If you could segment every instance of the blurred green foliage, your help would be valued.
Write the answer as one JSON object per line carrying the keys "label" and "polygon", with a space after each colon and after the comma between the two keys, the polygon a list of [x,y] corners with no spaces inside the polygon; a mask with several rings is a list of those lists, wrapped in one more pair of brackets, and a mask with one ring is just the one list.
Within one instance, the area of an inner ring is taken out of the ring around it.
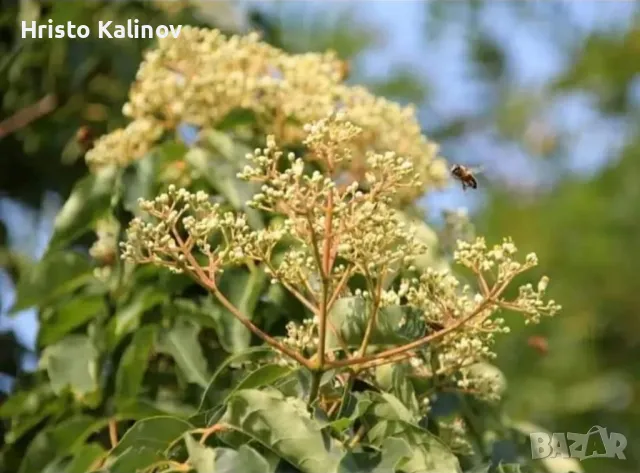
{"label": "blurred green foliage", "polygon": [[[496,172],[489,176],[483,209],[473,219],[478,232],[490,238],[509,234],[525,251],[536,251],[541,260],[540,275],[549,274],[555,283],[550,295],[563,304],[563,316],[536,328],[522,326],[513,337],[506,337],[499,342],[499,364],[511,382],[505,405],[511,416],[530,419],[555,432],[587,432],[594,424],[625,435],[629,441],[625,453],[628,460],[590,459],[581,463],[586,472],[636,472],[640,464],[640,451],[634,439],[640,438],[639,339],[637,270],[640,260],[636,245],[640,236],[638,222],[640,159],[638,83],[640,64],[637,60],[640,41],[640,19],[637,8],[626,2],[608,5],[585,1],[584,9],[604,18],[617,12],[618,25],[596,28],[577,24],[578,4],[519,2],[457,2],[430,2],[429,37],[442,34],[442,29],[458,22],[468,22],[470,61],[479,73],[468,80],[482,83],[495,92],[476,115],[453,117],[450,122],[437,124],[449,144],[464,140],[469,134],[486,133],[495,148],[513,150],[528,157],[525,163],[505,152],[486,164]],[[549,42],[563,59],[563,66],[544,82],[527,86],[518,85],[512,74],[517,68],[509,44],[498,41],[487,19],[498,14],[511,19],[513,30],[535,24],[541,40]],[[603,149],[602,168],[592,174],[582,175],[569,169],[583,165],[576,142],[600,131],[598,126],[610,126],[621,130],[619,141]],[[576,130],[577,124],[559,122],[557,105],[576,98],[589,105],[585,113],[599,119],[580,122],[590,128]],[[548,344],[548,352],[534,342],[542,335]]]}

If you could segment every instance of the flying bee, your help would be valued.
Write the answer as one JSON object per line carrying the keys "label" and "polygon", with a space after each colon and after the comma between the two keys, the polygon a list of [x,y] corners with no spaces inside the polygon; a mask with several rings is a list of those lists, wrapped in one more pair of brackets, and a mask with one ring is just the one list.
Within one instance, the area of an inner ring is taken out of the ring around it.
{"label": "flying bee", "polygon": [[535,335],[528,338],[527,342],[528,346],[535,350],[542,355],[546,355],[549,351],[549,347],[548,340],[544,337]]}
{"label": "flying bee", "polygon": [[349,78],[351,71],[351,66],[350,62],[346,60],[341,60],[339,66],[339,70],[341,78],[341,80],[346,80]]}
{"label": "flying bee", "polygon": [[89,126],[84,125],[79,128],[76,132],[75,137],[76,142],[86,150],[92,147],[95,138],[93,132]]}
{"label": "flying bee", "polygon": [[462,188],[465,192],[467,187],[475,189],[477,188],[477,178],[473,175],[482,172],[481,168],[469,168],[465,166],[457,164],[454,164],[451,169],[451,173],[453,177],[462,183]]}

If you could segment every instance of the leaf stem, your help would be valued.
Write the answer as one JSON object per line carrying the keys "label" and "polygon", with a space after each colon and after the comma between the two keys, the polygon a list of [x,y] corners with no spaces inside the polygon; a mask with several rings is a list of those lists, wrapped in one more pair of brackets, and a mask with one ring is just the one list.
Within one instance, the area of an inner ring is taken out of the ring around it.
{"label": "leaf stem", "polygon": [[214,279],[209,278],[205,273],[203,269],[190,252],[186,250],[184,244],[177,231],[174,231],[174,235],[182,253],[191,267],[186,267],[187,272],[198,282],[214,294],[218,301],[249,330],[261,339],[267,344],[279,351],[287,355],[302,365],[308,368],[312,367],[311,362],[299,353],[283,344],[260,329],[246,316],[227,299],[217,286]]}
{"label": "leaf stem", "polygon": [[317,369],[311,371],[311,384],[309,394],[308,407],[311,407],[313,403],[318,397],[321,379],[323,374],[322,370]]}
{"label": "leaf stem", "polygon": [[366,427],[363,425],[361,425],[354,436],[351,440],[348,445],[348,447],[352,449],[353,448],[361,441],[363,437],[366,432]]}
{"label": "leaf stem", "polygon": [[330,294],[329,296],[330,279],[332,262],[331,258],[332,246],[332,231],[333,209],[333,191],[331,188],[327,200],[327,205],[325,213],[325,221],[324,238],[322,256],[322,298],[319,317],[319,343],[318,345],[319,353],[318,363],[321,370],[325,365],[326,333]]}
{"label": "leaf stem", "polygon": [[374,298],[372,302],[372,308],[371,315],[368,321],[363,338],[362,343],[358,352],[358,356],[363,357],[365,354],[376,323],[381,301],[382,281],[382,277],[379,277],[376,283]]}
{"label": "leaf stem", "polygon": [[117,426],[117,421],[114,419],[110,419],[108,423],[109,436],[110,440],[111,448],[115,448],[118,443]]}
{"label": "leaf stem", "polygon": [[202,435],[199,441],[200,445],[204,445],[206,441],[209,436],[216,433],[221,432],[227,429],[227,426],[223,424],[215,424],[209,427],[193,430],[192,433],[198,433],[202,434]]}

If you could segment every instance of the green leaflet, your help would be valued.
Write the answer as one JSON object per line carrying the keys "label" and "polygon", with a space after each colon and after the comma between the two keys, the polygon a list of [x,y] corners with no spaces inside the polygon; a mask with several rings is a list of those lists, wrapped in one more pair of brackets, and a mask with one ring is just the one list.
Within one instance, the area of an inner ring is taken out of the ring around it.
{"label": "green leaflet", "polygon": [[157,347],[158,351],[168,354],[173,357],[177,365],[188,381],[199,385],[205,389],[208,384],[207,364],[197,337],[200,330],[200,327],[189,321],[184,319],[179,319],[176,323],[174,327],[163,331],[158,335]]}
{"label": "green leaflet", "polygon": [[266,392],[250,389],[237,391],[229,400],[227,410],[220,423],[226,424],[252,438],[277,454],[305,473],[326,473],[335,472],[344,452],[332,441],[323,435],[318,424],[308,417],[304,403],[300,399],[286,398],[281,394],[273,391]]}

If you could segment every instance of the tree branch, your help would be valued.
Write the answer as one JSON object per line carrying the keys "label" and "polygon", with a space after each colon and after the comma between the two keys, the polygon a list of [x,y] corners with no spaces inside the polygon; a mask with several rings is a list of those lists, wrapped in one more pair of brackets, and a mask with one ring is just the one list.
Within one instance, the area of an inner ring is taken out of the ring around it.
{"label": "tree branch", "polygon": [[57,105],[56,97],[52,94],[48,94],[37,102],[21,109],[10,117],[0,122],[0,139],[20,129],[25,127],[31,123],[54,110]]}
{"label": "tree branch", "polygon": [[345,367],[396,356],[401,355],[443,337],[448,334],[453,332],[474,318],[487,308],[489,305],[496,304],[495,300],[506,288],[507,284],[503,284],[498,289],[494,288],[490,297],[487,298],[474,310],[470,314],[445,328],[441,330],[404,345],[386,350],[375,354],[334,361],[329,363],[329,367]]}

